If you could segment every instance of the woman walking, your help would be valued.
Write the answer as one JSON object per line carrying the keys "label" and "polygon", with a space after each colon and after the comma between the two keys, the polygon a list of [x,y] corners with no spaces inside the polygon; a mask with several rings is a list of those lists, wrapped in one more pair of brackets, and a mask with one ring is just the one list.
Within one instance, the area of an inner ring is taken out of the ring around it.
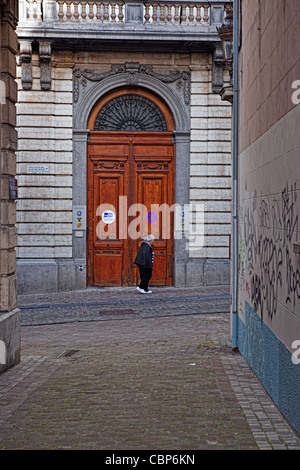
{"label": "woman walking", "polygon": [[141,293],[145,294],[146,293],[153,293],[148,288],[149,282],[152,276],[153,263],[154,257],[152,246],[155,237],[152,235],[148,235],[144,240],[139,250],[134,263],[138,266],[140,275],[141,281],[137,289]]}

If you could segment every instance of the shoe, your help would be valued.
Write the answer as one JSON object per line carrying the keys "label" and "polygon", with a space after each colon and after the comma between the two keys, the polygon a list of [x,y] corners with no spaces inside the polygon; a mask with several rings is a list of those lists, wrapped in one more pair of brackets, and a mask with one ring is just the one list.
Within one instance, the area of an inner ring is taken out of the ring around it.
{"label": "shoe", "polygon": [[147,292],[145,291],[139,287],[137,287],[137,289],[140,293],[144,294]]}
{"label": "shoe", "polygon": [[150,290],[144,292],[147,294],[151,294],[153,292]]}

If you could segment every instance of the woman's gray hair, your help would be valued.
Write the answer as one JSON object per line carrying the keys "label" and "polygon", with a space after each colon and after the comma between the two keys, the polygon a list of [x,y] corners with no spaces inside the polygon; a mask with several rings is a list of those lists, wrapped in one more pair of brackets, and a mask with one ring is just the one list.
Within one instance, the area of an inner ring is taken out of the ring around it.
{"label": "woman's gray hair", "polygon": [[144,240],[149,242],[150,241],[155,239],[154,235],[151,234],[149,235],[148,236],[144,238]]}

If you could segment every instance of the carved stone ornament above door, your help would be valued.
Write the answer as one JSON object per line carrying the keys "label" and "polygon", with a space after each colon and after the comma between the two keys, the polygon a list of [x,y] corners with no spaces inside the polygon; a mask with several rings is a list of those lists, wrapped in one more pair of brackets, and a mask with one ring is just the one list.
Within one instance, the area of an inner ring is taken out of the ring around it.
{"label": "carved stone ornament above door", "polygon": [[188,105],[190,101],[190,71],[169,70],[167,71],[153,71],[153,67],[149,65],[142,65],[137,62],[127,62],[120,65],[111,65],[111,70],[107,70],[102,72],[96,69],[74,69],[74,82],[73,95],[74,103],[79,102],[80,94],[83,93],[88,86],[88,82],[100,82],[106,79],[117,75],[121,75],[125,78],[124,81],[127,86],[135,86],[139,85],[141,76],[148,76],[156,79],[166,84],[171,84],[175,85],[177,93],[181,93],[183,97],[185,105]]}

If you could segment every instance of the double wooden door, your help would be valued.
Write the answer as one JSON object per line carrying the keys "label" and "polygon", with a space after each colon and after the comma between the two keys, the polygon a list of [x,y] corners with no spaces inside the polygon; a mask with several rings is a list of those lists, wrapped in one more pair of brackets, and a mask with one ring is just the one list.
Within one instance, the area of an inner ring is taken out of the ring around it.
{"label": "double wooden door", "polygon": [[174,222],[172,208],[174,201],[174,149],[171,132],[105,132],[91,131],[88,147],[88,166],[87,170],[88,200],[87,222],[88,226],[87,258],[88,264],[88,285],[105,286],[136,285],[139,281],[139,274],[134,262],[135,257],[144,236],[151,233],[155,235],[154,252],[154,265],[151,285],[173,285],[173,244]]}

